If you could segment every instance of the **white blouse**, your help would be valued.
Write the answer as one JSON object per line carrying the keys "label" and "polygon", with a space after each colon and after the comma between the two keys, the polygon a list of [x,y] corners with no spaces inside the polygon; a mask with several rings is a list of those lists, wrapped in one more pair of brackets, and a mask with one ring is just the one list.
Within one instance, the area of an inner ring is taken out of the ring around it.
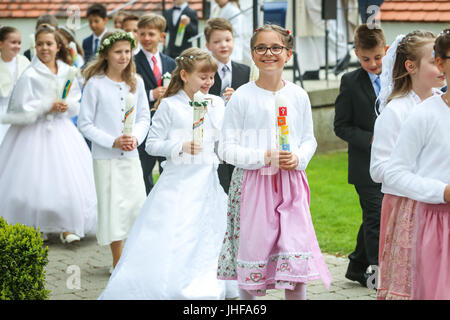
{"label": "white blouse", "polygon": [[[374,128],[374,139],[371,148],[370,174],[373,181],[379,183],[383,183],[385,170],[403,124],[417,104],[421,103],[421,99],[412,91],[404,97],[394,99],[388,103],[376,120]],[[399,191],[382,184],[382,188],[381,191],[385,194],[391,194],[399,196],[403,196]]]}
{"label": "white blouse", "polygon": [[450,109],[444,102],[441,97],[436,95],[427,99],[416,107],[403,125],[385,171],[384,182],[388,187],[400,191],[402,195],[417,201],[435,204],[444,203],[444,189],[450,182]]}
{"label": "white blouse", "polygon": [[264,155],[267,150],[277,149],[275,106],[275,94],[282,94],[288,101],[288,112],[289,140],[291,152],[297,155],[299,162],[296,170],[305,170],[317,147],[317,143],[314,137],[312,114],[309,98],[305,90],[291,82],[285,81],[285,86],[276,93],[259,88],[254,82],[250,82],[238,88],[227,104],[219,147],[219,156],[226,162],[244,169],[256,170],[264,166]]}
{"label": "white blouse", "polygon": [[[78,127],[84,136],[92,142],[92,154],[94,159],[109,159],[127,157],[138,157],[138,153],[137,149],[127,152],[121,150],[113,147],[115,139],[123,134],[126,99],[129,93],[129,86],[124,82],[117,82],[112,80],[105,75],[99,75],[91,78],[87,83],[83,91],[80,113],[78,119]],[[137,138],[138,144],[142,143],[147,135],[150,123],[150,114],[148,101],[145,91],[144,82],[140,76],[136,76],[137,83],[135,95],[136,109],[133,128],[133,135]]]}

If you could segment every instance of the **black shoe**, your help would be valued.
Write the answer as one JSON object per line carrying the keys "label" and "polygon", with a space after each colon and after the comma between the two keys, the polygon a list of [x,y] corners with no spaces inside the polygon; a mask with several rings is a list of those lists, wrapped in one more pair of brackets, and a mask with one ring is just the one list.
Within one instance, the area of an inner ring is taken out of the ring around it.
{"label": "black shoe", "polygon": [[375,284],[371,283],[370,284],[369,278],[376,272],[374,271],[370,272],[372,273],[366,272],[362,273],[358,273],[348,272],[347,270],[347,273],[345,275],[346,278],[350,280],[359,282],[362,286],[368,288],[372,288],[376,289],[376,288]]}

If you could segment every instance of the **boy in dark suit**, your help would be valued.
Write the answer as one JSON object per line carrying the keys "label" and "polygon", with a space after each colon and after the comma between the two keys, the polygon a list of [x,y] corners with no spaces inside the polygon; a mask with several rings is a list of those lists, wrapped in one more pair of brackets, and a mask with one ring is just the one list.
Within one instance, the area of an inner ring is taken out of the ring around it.
{"label": "boy in dark suit", "polygon": [[[188,48],[192,47],[192,43],[188,42],[188,39],[198,34],[198,19],[197,12],[188,7],[187,0],[175,0],[172,8],[163,12],[163,15],[167,22],[166,30],[165,31],[169,33],[169,42],[166,48],[166,54],[175,59],[175,58],[179,56],[181,52]],[[185,24],[185,32],[180,46],[176,46],[175,42],[180,23]]]}
{"label": "boy in dark suit", "polygon": [[[248,66],[229,60],[234,47],[233,29],[231,24],[227,19],[221,18],[215,18],[207,21],[204,31],[207,49],[210,50],[213,56],[217,61],[219,66],[214,78],[214,85],[210,88],[209,93],[215,95],[223,97],[226,102],[228,101],[235,90],[245,83],[249,82],[250,70]],[[228,194],[229,187],[234,166],[227,163],[221,163],[218,168],[219,179],[224,191]]]}
{"label": "boy in dark suit", "polygon": [[[166,92],[166,87],[162,86],[162,77],[166,72],[171,73],[175,69],[176,65],[175,61],[168,56],[159,52],[158,48],[158,44],[163,41],[165,36],[166,22],[163,16],[155,14],[147,14],[140,17],[138,24],[138,36],[141,47],[141,49],[135,56],[136,70],[143,78],[147,95],[149,100],[150,109],[152,109],[155,102]],[[138,148],[147,194],[149,194],[153,186],[153,181],[152,172],[157,160],[160,164],[166,158],[151,156],[145,152],[145,140]],[[161,166],[159,166],[160,174],[162,171]],[[152,117],[155,111],[151,111]]]}
{"label": "boy in dark suit", "polygon": [[351,280],[360,282],[363,286],[367,286],[367,281],[371,274],[367,270],[369,266],[378,266],[379,233],[382,197],[381,184],[374,183],[369,174],[371,145],[373,138],[374,123],[376,119],[375,104],[380,88],[379,76],[382,69],[382,60],[387,49],[384,35],[382,29],[369,28],[365,25],[360,25],[355,32],[355,52],[361,64],[361,68],[343,75],[341,81],[340,92],[335,103],[334,131],[337,136],[348,142],[348,183],[354,185],[359,197],[363,215],[362,223],[358,233],[356,247],[353,253],[349,255],[349,265],[345,277]]}
{"label": "boy in dark suit", "polygon": [[106,27],[108,20],[107,14],[106,7],[99,3],[94,3],[88,7],[87,12],[87,17],[89,24],[90,29],[93,31],[93,34],[88,37],[84,39],[82,44],[85,55],[85,60],[87,64],[90,60],[95,57],[98,48],[100,44],[101,39],[107,31]]}

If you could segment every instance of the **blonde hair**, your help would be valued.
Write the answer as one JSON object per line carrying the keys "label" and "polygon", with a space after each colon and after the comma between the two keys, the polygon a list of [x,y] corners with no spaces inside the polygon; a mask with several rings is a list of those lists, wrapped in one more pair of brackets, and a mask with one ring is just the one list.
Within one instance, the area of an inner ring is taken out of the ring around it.
{"label": "blonde hair", "polygon": [[138,29],[147,27],[152,29],[156,29],[160,31],[161,33],[165,32],[166,26],[166,19],[162,16],[157,14],[151,13],[143,15],[139,18],[137,28],[138,26]]}
{"label": "blonde hair", "polygon": [[[108,67],[108,63],[106,59],[110,50],[115,46],[113,44],[111,47],[107,48],[99,53],[87,66],[83,72],[83,76],[85,77],[85,85],[89,79],[96,75],[104,75]],[[137,81],[136,80],[136,67],[132,55],[129,63],[122,73],[122,78],[125,83],[130,87],[130,92],[134,93],[136,90]],[[104,40],[116,32],[108,32],[101,38],[101,45]],[[130,49],[132,46],[131,41],[130,43]],[[126,40],[119,40],[122,41],[128,41]]]}
{"label": "blonde hair", "polygon": [[395,61],[392,72],[392,78],[394,83],[394,87],[392,92],[386,101],[388,102],[398,97],[402,97],[408,94],[412,89],[412,79],[405,66],[405,62],[409,60],[414,62],[416,67],[420,68],[420,61],[424,54],[423,47],[427,44],[435,42],[435,36],[432,32],[420,31],[417,30],[407,34],[398,45]]}
{"label": "blonde hair", "polygon": [[202,72],[217,72],[218,65],[214,58],[205,50],[193,47],[185,50],[176,59],[176,63],[177,65],[171,76],[171,80],[169,85],[166,91],[162,97],[156,102],[153,110],[157,109],[162,99],[175,95],[178,91],[184,88],[184,82],[181,78],[180,72],[183,70],[190,74],[197,71]]}
{"label": "blonde hair", "polygon": [[227,19],[218,17],[220,18],[215,18],[207,20],[206,23],[204,30],[204,34],[207,42],[209,42],[212,32],[216,30],[225,31],[230,31],[233,36],[233,28],[231,23]]}

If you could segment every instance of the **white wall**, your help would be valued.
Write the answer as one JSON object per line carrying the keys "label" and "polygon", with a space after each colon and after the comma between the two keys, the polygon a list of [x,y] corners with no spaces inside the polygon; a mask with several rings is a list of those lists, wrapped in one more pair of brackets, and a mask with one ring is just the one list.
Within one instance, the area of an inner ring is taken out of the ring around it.
{"label": "white wall", "polygon": [[394,41],[397,35],[402,34],[406,34],[413,31],[417,30],[430,31],[437,35],[445,28],[450,27],[450,23],[438,23],[406,22],[405,23],[399,22],[382,22],[381,26],[385,34],[387,43],[389,45]]}

